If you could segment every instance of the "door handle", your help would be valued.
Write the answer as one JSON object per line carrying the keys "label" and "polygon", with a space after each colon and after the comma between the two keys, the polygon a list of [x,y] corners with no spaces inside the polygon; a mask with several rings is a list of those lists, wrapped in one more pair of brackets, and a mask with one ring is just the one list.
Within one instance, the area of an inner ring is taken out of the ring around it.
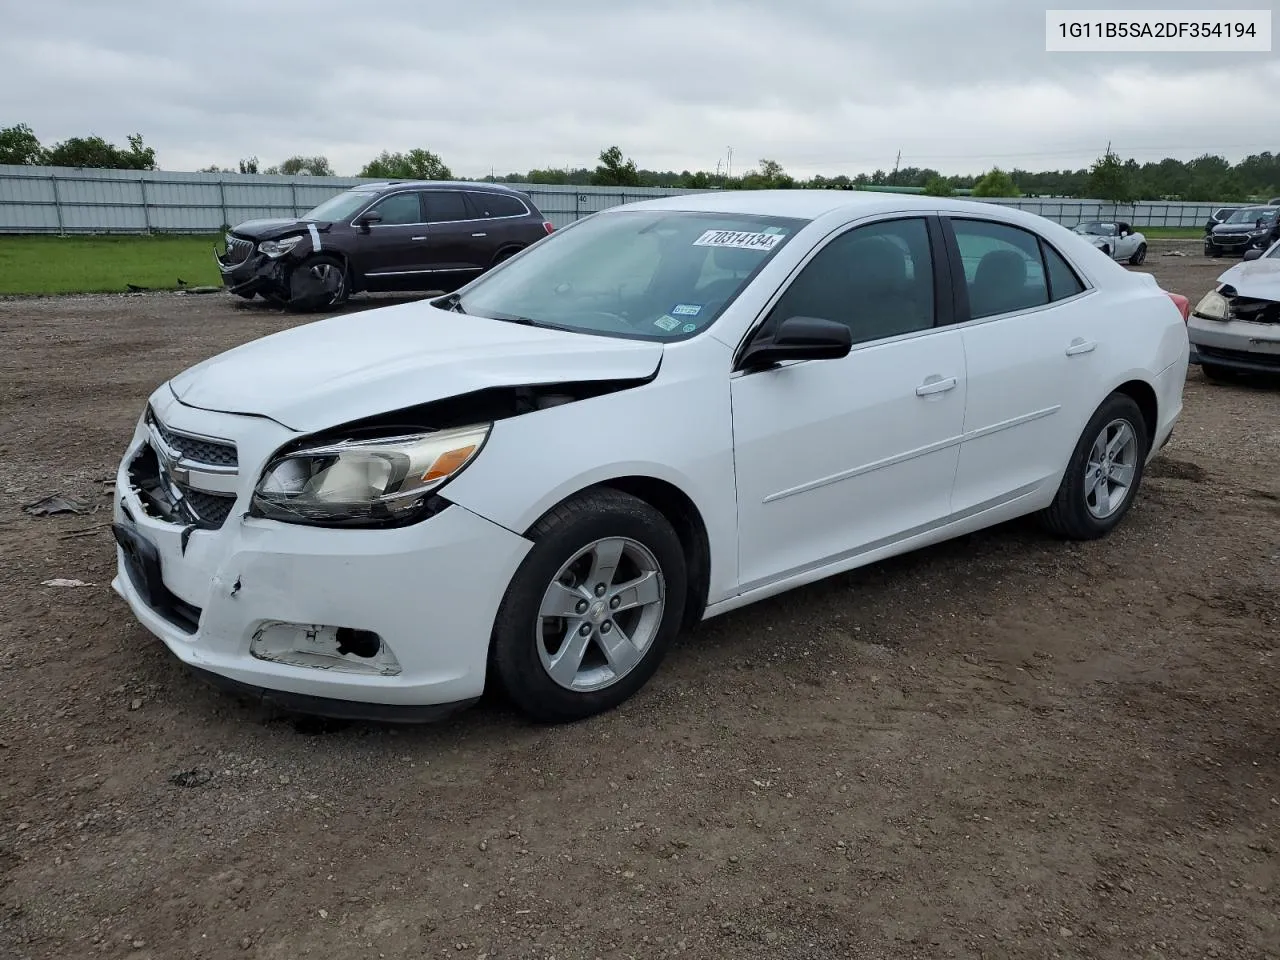
{"label": "door handle", "polygon": [[474,238],[479,238],[486,237],[488,233],[482,232],[478,232],[471,235]]}
{"label": "door handle", "polygon": [[1097,345],[1096,341],[1087,341],[1082,338],[1075,338],[1067,348],[1065,352],[1067,356],[1072,356],[1084,354],[1091,352],[1095,349]]}
{"label": "door handle", "polygon": [[954,389],[957,384],[957,379],[953,377],[944,379],[936,374],[926,379],[925,382],[915,388],[916,395],[921,397],[938,394]]}
{"label": "door handle", "polygon": [[411,239],[413,241],[423,241],[427,239],[427,236],[412,236]]}

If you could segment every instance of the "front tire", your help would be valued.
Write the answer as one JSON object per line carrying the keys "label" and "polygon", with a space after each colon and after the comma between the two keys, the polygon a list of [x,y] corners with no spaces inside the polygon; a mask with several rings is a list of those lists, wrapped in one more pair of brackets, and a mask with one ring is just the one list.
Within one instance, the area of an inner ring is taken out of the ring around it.
{"label": "front tire", "polygon": [[1137,266],[1142,265],[1145,261],[1147,253],[1147,246],[1143,242],[1131,256],[1128,261],[1130,265]]}
{"label": "front tire", "polygon": [[345,303],[349,296],[349,278],[345,264],[337,258],[324,255],[312,257],[293,269],[289,276],[289,294],[288,305],[290,309],[301,312],[311,312],[335,308]]}
{"label": "front tire", "polygon": [[523,713],[538,722],[571,722],[614,708],[635,694],[652,676],[681,625],[687,593],[686,563],[679,537],[664,516],[642,499],[603,487],[577,495],[549,512],[529,532],[534,545],[513,577],[496,617],[491,644],[491,667],[506,694]]}
{"label": "front tire", "polygon": [[1112,393],[1090,419],[1073,452],[1053,503],[1040,514],[1040,520],[1051,533],[1064,539],[1091,540],[1105,536],[1118,525],[1130,508],[1140,486],[1150,441],[1142,412],[1134,400],[1125,394]]}
{"label": "front tire", "polygon": [[1223,255],[1222,249],[1213,244],[1208,244],[1206,250],[1206,251],[1211,258],[1221,258]]}

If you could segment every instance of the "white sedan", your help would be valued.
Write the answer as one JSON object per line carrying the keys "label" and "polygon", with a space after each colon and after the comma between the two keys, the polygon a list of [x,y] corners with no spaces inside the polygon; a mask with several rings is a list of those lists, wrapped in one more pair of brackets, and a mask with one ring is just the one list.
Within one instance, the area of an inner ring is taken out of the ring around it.
{"label": "white sedan", "polygon": [[1144,235],[1126,222],[1089,221],[1080,223],[1074,228],[1074,232],[1085,237],[1096,247],[1117,261],[1124,261],[1135,266],[1144,264],[1147,254],[1147,243]]}
{"label": "white sedan", "polygon": [[1130,274],[1069,229],[1024,212],[964,200],[799,190],[707,194],[659,199],[611,209],[559,230],[451,296],[320,320],[244,345],[189,369],[153,392],[118,470],[113,528],[120,547],[114,588],[177,658],[215,682],[295,711],[359,718],[430,719],[478,699],[490,678],[534,719],[565,722],[616,706],[642,688],[681,628],[813,581],[1030,513],[1063,538],[1100,538],[1132,507],[1147,462],[1167,441],[1180,414],[1189,350],[1184,314],[1150,276]]}

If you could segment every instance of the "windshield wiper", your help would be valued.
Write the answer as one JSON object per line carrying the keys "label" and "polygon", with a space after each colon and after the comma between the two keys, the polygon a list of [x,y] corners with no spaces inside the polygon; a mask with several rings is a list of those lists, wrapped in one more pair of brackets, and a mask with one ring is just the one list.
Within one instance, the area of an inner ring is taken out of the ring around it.
{"label": "windshield wiper", "polygon": [[461,305],[461,293],[455,292],[449,294],[437,303],[447,309],[456,312],[466,314],[465,310]]}
{"label": "windshield wiper", "polygon": [[539,327],[543,325],[529,317],[507,314],[500,314],[492,313],[488,315],[491,319],[534,327]]}

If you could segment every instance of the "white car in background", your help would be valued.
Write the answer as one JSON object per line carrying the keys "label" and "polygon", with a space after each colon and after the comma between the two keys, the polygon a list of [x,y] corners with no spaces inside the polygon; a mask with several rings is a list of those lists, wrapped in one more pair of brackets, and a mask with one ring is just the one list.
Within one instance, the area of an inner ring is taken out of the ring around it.
{"label": "white car in background", "polygon": [[1117,261],[1123,261],[1135,266],[1144,264],[1147,253],[1147,245],[1145,235],[1137,231],[1128,223],[1112,221],[1087,221],[1079,224],[1074,228],[1074,232],[1086,238],[1096,247]]}
{"label": "white car in background", "polygon": [[1253,249],[1246,252],[1241,263],[1234,265],[1219,276],[1217,285],[1197,305],[1190,319],[1191,362],[1199,365],[1207,378],[1219,382],[1233,382],[1241,376],[1262,375],[1273,377],[1280,375],[1280,240],[1265,250]]}
{"label": "white car in background", "polygon": [[1089,540],[1109,533],[1133,505],[1147,461],[1167,442],[1181,411],[1189,348],[1183,314],[1151,276],[1126,272],[1077,234],[1036,215],[972,201],[799,189],[661,198],[611,209],[559,230],[450,296],[322,320],[246,344],[191,368],[153,392],[119,467],[113,528],[120,546],[114,589],[180,660],[218,683],[300,712],[394,720],[429,719],[476,700],[491,677],[532,718],[571,721],[618,705],[644,686],[680,629],[804,584],[1031,513],[1060,537]]}

